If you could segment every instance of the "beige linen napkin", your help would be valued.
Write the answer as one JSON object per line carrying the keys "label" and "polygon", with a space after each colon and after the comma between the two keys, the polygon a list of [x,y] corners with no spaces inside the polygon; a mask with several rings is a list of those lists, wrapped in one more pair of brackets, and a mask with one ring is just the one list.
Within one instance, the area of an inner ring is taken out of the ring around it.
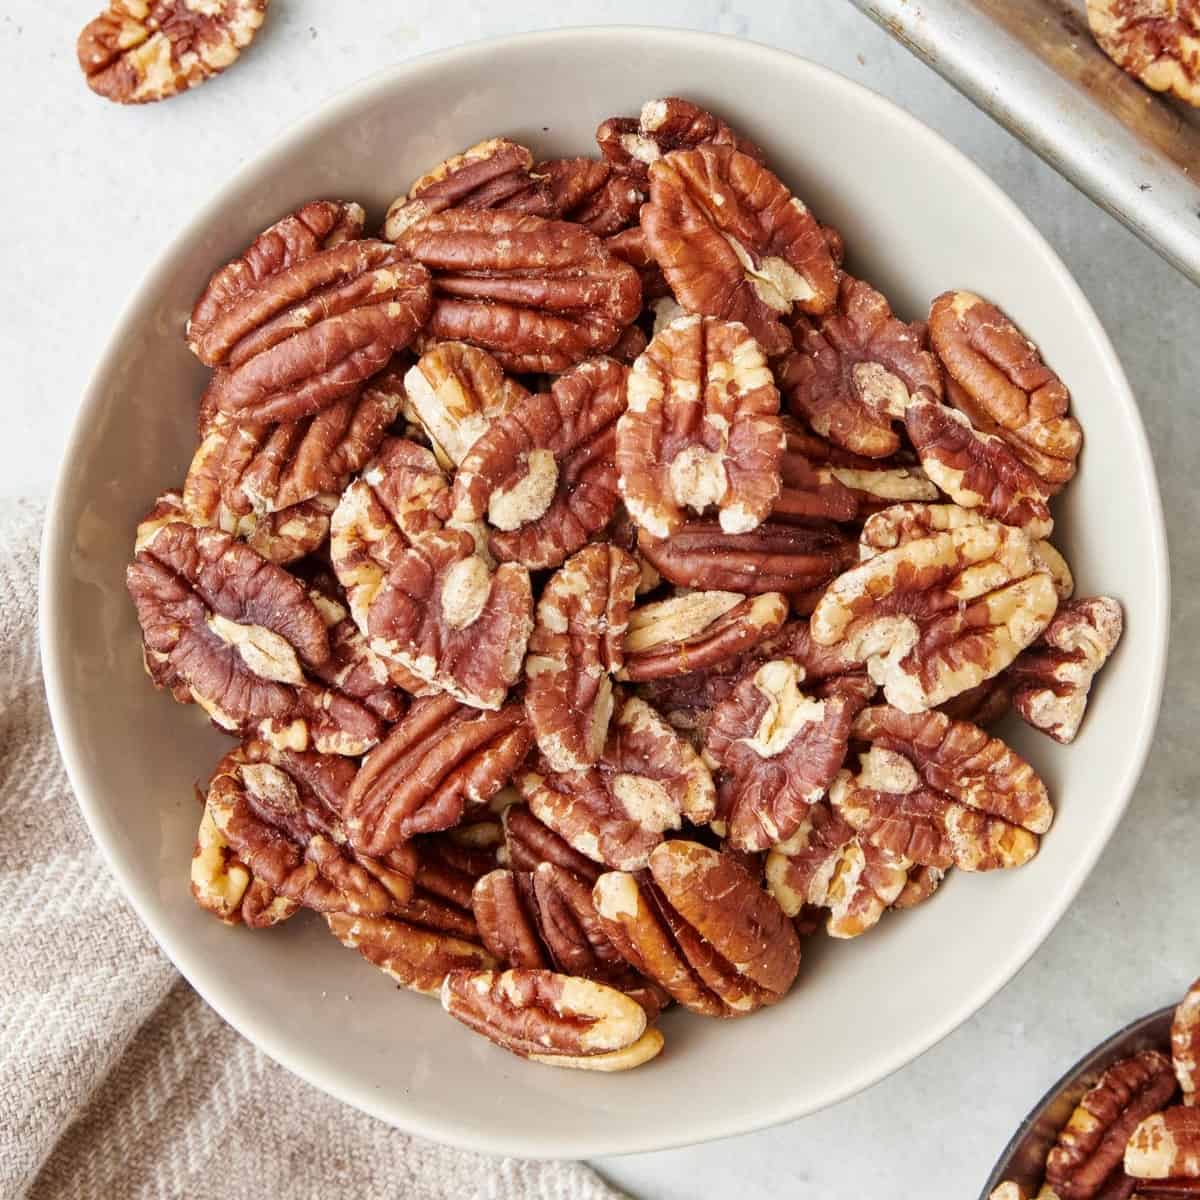
{"label": "beige linen napkin", "polygon": [[327,1097],[274,1064],[216,1016],[176,973],[126,904],[106,871],[79,815],[54,744],[40,676],[35,621],[40,505],[9,502],[0,523],[0,1197],[167,1197],[274,1198],[394,1196],[412,1200],[524,1200],[615,1200],[619,1196],[583,1164],[529,1162],[472,1155],[406,1136]]}

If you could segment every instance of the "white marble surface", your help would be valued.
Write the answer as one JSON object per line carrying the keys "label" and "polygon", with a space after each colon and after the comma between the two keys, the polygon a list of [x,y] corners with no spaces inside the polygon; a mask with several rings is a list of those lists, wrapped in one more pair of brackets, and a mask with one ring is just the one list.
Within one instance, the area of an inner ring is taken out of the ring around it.
{"label": "white marble surface", "polygon": [[223,79],[171,104],[119,111],[91,96],[77,74],[73,38],[99,0],[8,0],[0,17],[0,74],[9,100],[0,110],[7,179],[0,191],[0,362],[4,363],[0,498],[47,492],[87,373],[147,264],[230,169],[327,96],[382,65],[465,40],[553,25],[618,21],[672,24],[748,37],[807,55],[893,98],[963,148],[1012,195],[1067,260],[1110,331],[1140,399],[1160,474],[1174,556],[1174,641],[1166,699],[1154,757],[1123,825],[1075,906],[1029,966],[984,1011],[922,1059],[862,1096],[815,1117],[744,1138],[674,1152],[604,1160],[599,1169],[638,1197],[683,1200],[725,1198],[971,1200],[1020,1117],[1071,1060],[1126,1020],[1172,999],[1200,969],[1200,824],[1193,818],[1193,792],[1200,764],[1192,717],[1200,652],[1196,631],[1200,549],[1194,539],[1200,445],[1194,426],[1200,363],[1200,293],[841,0],[722,3],[700,0],[478,3],[455,0],[275,0],[267,29],[245,61]]}

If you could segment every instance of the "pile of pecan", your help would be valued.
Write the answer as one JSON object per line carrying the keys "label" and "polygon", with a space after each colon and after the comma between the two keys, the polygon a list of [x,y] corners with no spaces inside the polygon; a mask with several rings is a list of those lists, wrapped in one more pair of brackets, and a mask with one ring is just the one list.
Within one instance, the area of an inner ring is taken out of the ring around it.
{"label": "pile of pecan", "polygon": [[210,779],[191,875],[196,901],[228,923],[270,926],[305,906],[323,916],[334,935],[406,986],[440,995],[448,1012],[516,1053],[559,1065],[609,1070],[641,1064],[663,1046],[653,1019],[672,1002],[708,1016],[739,1016],[780,1000],[797,978],[803,936],[851,937],[930,896],[947,871],[1016,867],[1032,858],[1053,814],[1038,773],[985,727],[1009,710],[1062,743],[1076,736],[1093,678],[1121,635],[1121,608],[1110,598],[1072,598],[1072,573],[1051,543],[1051,499],[1073,476],[1081,440],[1064,385],[1002,312],[968,291],[937,297],[928,322],[904,323],[878,291],[843,268],[843,243],[763,163],[760,150],[717,118],[675,97],[599,126],[600,157],[536,161],[529,149],[498,136],[436,165],[389,208],[380,238],[367,237],[359,205],[319,199],[282,218],[212,277],[190,315],[185,341],[213,373],[199,404],[198,447],[181,487],[161,495],[139,527],[129,578],[151,679],[239,740]]}
{"label": "pile of pecan", "polygon": [[[1034,1200],[1167,1200],[1200,1195],[1200,983],[1197,979],[1175,1011],[1169,1046],[1144,1049],[1109,1066],[1081,1099],[1049,1150],[1044,1167],[1044,1180]],[[1025,1190],[1010,1180],[993,1189],[990,1200],[1029,1200]]]}

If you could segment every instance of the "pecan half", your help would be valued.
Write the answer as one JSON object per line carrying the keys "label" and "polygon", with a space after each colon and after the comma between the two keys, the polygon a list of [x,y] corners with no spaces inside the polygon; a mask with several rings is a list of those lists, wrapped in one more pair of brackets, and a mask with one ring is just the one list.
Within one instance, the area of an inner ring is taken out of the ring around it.
{"label": "pecan half", "polygon": [[1155,91],[1170,92],[1191,105],[1200,105],[1200,12],[1186,0],[1145,0],[1134,5],[1127,0],[1087,0],[1088,21],[1099,45],[1118,65]]}
{"label": "pecan half", "polygon": [[528,752],[533,739],[521,703],[511,703],[494,713],[463,706],[450,696],[435,696],[416,700],[407,714],[364,760],[348,794],[344,811],[350,840],[362,852],[378,856],[391,851],[416,835],[446,829],[459,824],[469,807],[484,805],[507,783]]}
{"label": "pecan half", "polygon": [[366,630],[372,649],[474,708],[499,709],[520,671],[532,625],[532,596],[528,570],[513,563],[501,564],[494,572],[476,551],[474,539],[466,531],[449,529],[426,534],[401,553],[368,610]]}
{"label": "pecan half", "polygon": [[767,888],[788,917],[799,917],[806,907],[828,910],[825,927],[829,935],[836,938],[857,937],[877,924],[886,909],[898,903],[908,884],[910,861],[874,846],[851,827],[823,800],[811,806],[794,834],[771,849],[767,857],[765,871]]}
{"label": "pecan half", "polygon": [[657,982],[681,1005],[703,1015],[725,1017],[745,1015],[781,999],[794,982],[800,963],[800,943],[794,928],[777,903],[735,857],[689,841],[677,840],[662,843],[650,856],[647,875],[637,876],[618,871],[601,875],[592,893],[602,926],[615,947],[635,969]]}
{"label": "pecan half", "polygon": [[601,868],[590,858],[574,849],[568,842],[537,818],[523,805],[513,805],[504,810],[501,817],[504,836],[504,847],[498,858],[516,871],[531,872],[541,863],[549,862],[568,870],[577,877],[593,882],[601,872]]}
{"label": "pecan half", "polygon": [[942,713],[906,714],[885,705],[865,709],[854,721],[852,739],[870,745],[859,757],[858,771],[842,770],[830,789],[830,798],[839,815],[876,846],[920,864],[942,869],[954,865],[973,871],[1020,866],[1036,853],[1039,835],[1048,829],[1054,815],[1043,783],[1030,766],[1000,741],[969,723],[953,721]]}
{"label": "pecan half", "polygon": [[462,524],[488,518],[490,550],[502,561],[515,561],[534,569],[558,566],[611,520],[617,503],[617,475],[614,460],[615,424],[624,406],[625,368],[610,358],[594,358],[556,378],[549,392],[527,396],[491,424],[462,460],[454,482],[452,505],[454,522]]}
{"label": "pecan half", "polygon": [[683,817],[702,825],[714,815],[715,793],[711,776],[697,753],[642,700],[632,697],[618,702],[600,760],[590,768],[568,772],[533,771],[519,777],[516,783],[532,814],[565,839],[574,849],[596,861],[621,870],[641,869],[667,830],[681,829]]}
{"label": "pecan half", "polygon": [[674,150],[694,148],[702,144],[729,145],[760,161],[762,152],[752,143],[736,134],[724,121],[687,100],[675,96],[645,102],[638,118],[616,117],[603,121],[596,131],[596,141],[606,160],[620,173],[644,187],[648,185],[650,165]]}
{"label": "pecan half", "polygon": [[1022,528],[1034,538],[1047,538],[1054,527],[1047,502],[1050,493],[1039,477],[1021,461],[1002,438],[976,429],[964,413],[931,401],[919,399],[909,405],[905,419],[906,428],[928,477],[959,506],[978,510],[994,520]]}
{"label": "pecan half", "polygon": [[727,661],[746,652],[778,632],[788,615],[787,598],[778,592],[751,597],[724,591],[697,591],[641,606],[630,614],[624,641],[624,666],[616,673],[620,680],[641,681],[667,678],[692,673]]}
{"label": "pecan half", "polygon": [[353,239],[286,265],[229,296],[209,326],[189,332],[190,345],[203,362],[219,368],[210,385],[211,401],[218,409],[242,421],[290,421],[309,416],[356,392],[364,381],[386,366],[393,353],[407,346],[429,317],[432,300],[429,273],[386,242]]}
{"label": "pecan half", "polygon": [[1125,1148],[1124,1167],[1126,1174],[1140,1180],[1200,1180],[1200,1108],[1188,1106],[1174,1106],[1144,1118],[1134,1131]]}
{"label": "pecan half", "polygon": [[89,87],[99,95],[122,104],[144,103],[168,98],[206,81],[231,65],[252,40],[264,21],[268,0],[110,0],[107,10],[86,25],[77,39],[77,57]]}
{"label": "pecan half", "polygon": [[534,175],[542,187],[548,189],[551,199],[551,210],[548,215],[576,222],[601,238],[606,238],[637,224],[640,206],[645,201],[644,182],[639,183],[628,173],[614,170],[610,163],[590,158],[578,157],[543,161],[534,166]]}
{"label": "pecan half", "polygon": [[649,166],[651,202],[642,208],[641,221],[650,252],[663,271],[678,301],[689,311],[744,323],[770,358],[791,350],[792,340],[782,320],[796,307],[816,315],[827,311],[836,301],[839,271],[822,228],[801,201],[790,195],[785,185],[757,160],[728,146],[706,144],[694,149],[673,152]]}
{"label": "pecan half", "polygon": [[784,444],[778,414],[779,396],[761,350],[742,324],[707,317],[685,316],[655,335],[628,375],[627,408],[617,424],[616,458],[621,495],[631,519],[655,538],[666,538],[683,525],[687,508],[700,515],[715,505],[725,533],[746,533],[766,519],[779,493],[779,465]]}
{"label": "pecan half", "polygon": [[818,434],[855,453],[875,459],[894,455],[901,445],[894,423],[902,420],[912,397],[920,395],[939,401],[942,396],[942,377],[937,361],[927,348],[925,326],[907,324],[894,316],[886,299],[867,283],[844,274],[839,288],[836,306],[816,323],[800,318],[794,328],[795,349],[780,366],[780,386],[792,411],[806,420]]}
{"label": "pecan half", "polygon": [[574,771],[595,764],[604,747],[614,703],[611,675],[622,667],[624,637],[640,574],[633,557],[616,547],[598,542],[579,551],[550,578],[540,598],[524,668],[526,681],[525,704],[540,752],[553,771]]}
{"label": "pecan half", "polygon": [[854,711],[843,698],[815,699],[800,691],[803,669],[789,659],[773,659],[738,682],[731,695],[714,710],[704,733],[704,759],[718,775],[718,809],[727,828],[726,838],[734,848],[757,853],[791,837],[798,830],[812,806],[821,799],[844,761]]}
{"label": "pecan half", "polygon": [[1144,1117],[1163,1108],[1174,1090],[1175,1082],[1169,1060],[1156,1051],[1148,1050],[1110,1066],[1079,1103],[1047,1156],[1045,1181],[1062,1200],[1091,1200],[1121,1167],[1127,1140]]}
{"label": "pecan half", "polygon": [[1073,741],[1083,719],[1093,679],[1115,648],[1123,630],[1123,614],[1119,602],[1106,596],[1068,601],[1062,605],[1039,639],[1019,656],[1008,673],[1013,685],[1012,705],[1026,722],[1064,745]]}
{"label": "pecan half", "polygon": [[728,534],[713,520],[691,520],[668,539],[658,540],[641,531],[638,540],[640,552],[663,577],[680,586],[756,595],[771,592],[783,592],[797,609],[810,609],[818,594],[857,557],[855,542],[840,532],[767,521],[749,533]]}
{"label": "pecan half", "polygon": [[407,403],[420,423],[441,466],[449,471],[459,465],[475,443],[497,418],[509,411],[528,394],[525,388],[505,374],[497,361],[487,352],[464,343],[445,342],[431,346],[405,375],[404,382]]}
{"label": "pecan half", "polygon": [[1200,979],[1192,986],[1183,1000],[1176,1009],[1172,1023],[1171,1040],[1173,1064],[1185,1104],[1197,1105],[1197,1095],[1200,1091]]}
{"label": "pecan half", "polygon": [[461,209],[438,213],[403,231],[396,247],[433,272],[435,296],[427,332],[436,339],[468,342],[491,351],[506,369],[519,372],[558,372],[614,345],[623,330],[636,318],[641,306],[641,286],[635,270],[612,255],[595,236],[579,225],[511,212]]}
{"label": "pecan half", "polygon": [[1068,415],[1069,393],[1058,376],[1045,365],[1036,346],[1026,338],[1000,309],[970,292],[947,292],[935,299],[931,307],[929,331],[932,344],[955,386],[949,388],[949,401],[966,414],[975,428],[1000,437],[1052,492],[1064,485],[1074,474],[1083,437],[1078,422]]}
{"label": "pecan half", "polygon": [[998,674],[1049,625],[1058,603],[1053,581],[1041,566],[1030,539],[1019,530],[992,522],[968,525],[898,545],[843,573],[831,584],[815,608],[810,625],[812,637],[819,645],[840,646],[849,659],[865,663],[872,679],[883,688],[889,703],[906,712],[922,712]]}
{"label": "pecan half", "polygon": [[647,1027],[646,1013],[636,1002],[614,989],[593,981],[543,970],[520,969],[505,971],[457,971],[447,976],[441,994],[443,1009],[462,1023],[517,1055],[545,1065],[603,1071],[626,1070],[640,1065],[658,1055],[664,1040],[659,1030]]}
{"label": "pecan half", "polygon": [[298,750],[313,748],[325,753],[356,755],[366,751],[382,737],[383,725],[375,713],[350,695],[313,683],[312,674],[331,660],[329,636],[320,613],[300,582],[227,534],[176,522],[159,526],[139,550],[127,572],[127,583],[142,629],[148,670],[159,686],[183,685],[220,728]]}

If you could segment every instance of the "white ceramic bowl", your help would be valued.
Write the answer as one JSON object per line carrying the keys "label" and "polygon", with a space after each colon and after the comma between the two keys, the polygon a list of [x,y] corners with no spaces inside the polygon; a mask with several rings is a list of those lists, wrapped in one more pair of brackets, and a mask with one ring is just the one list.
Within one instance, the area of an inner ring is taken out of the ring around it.
{"label": "white ceramic bowl", "polygon": [[[345,1101],[415,1133],[491,1152],[554,1157],[641,1151],[733,1134],[809,1113],[866,1087],[918,1055],[978,1009],[1035,951],[1076,893],[1124,811],[1148,749],[1162,686],[1167,628],[1168,569],[1160,504],[1142,425],[1121,368],[1096,316],[1060,261],[1016,207],[961,154],[892,104],[818,66],[748,42],[663,30],[606,28],[530,35],[469,46],[395,67],[333,100],[225,183],[149,273],[120,322],[84,396],[48,521],[43,567],[42,650],[53,718],[70,776],[93,834],[134,906],[179,969],[227,1020],[285,1066]],[[1112,592],[1127,606],[1127,634],[1102,679],[1078,743],[1066,751],[1022,730],[1014,738],[1048,780],[1059,816],[1037,859],[1020,871],[951,879],[934,901],[848,945],[813,939],[795,989],[786,1001],[747,1020],[719,1023],[672,1012],[663,1021],[668,1050],[655,1064],[624,1076],[598,1076],[525,1065],[447,1019],[435,1002],[398,990],[304,915],[274,932],[229,931],[191,903],[187,871],[198,815],[192,784],[206,776],[225,742],[197,713],[155,693],[142,671],[134,615],[122,582],[137,520],[160,490],[181,480],[193,445],[195,402],[207,374],[182,345],[182,324],[203,281],[265,225],[307,198],[326,196],[364,201],[375,220],[422,169],[490,134],[505,133],[549,155],[590,153],[599,120],[636,111],[644,99],[675,92],[708,104],[764,147],[775,170],[848,241],[850,269],[879,285],[902,313],[916,318],[942,289],[967,286],[995,300],[1033,335],[1071,388],[1087,440],[1081,473],[1059,504],[1061,540],[1083,593]]]}

